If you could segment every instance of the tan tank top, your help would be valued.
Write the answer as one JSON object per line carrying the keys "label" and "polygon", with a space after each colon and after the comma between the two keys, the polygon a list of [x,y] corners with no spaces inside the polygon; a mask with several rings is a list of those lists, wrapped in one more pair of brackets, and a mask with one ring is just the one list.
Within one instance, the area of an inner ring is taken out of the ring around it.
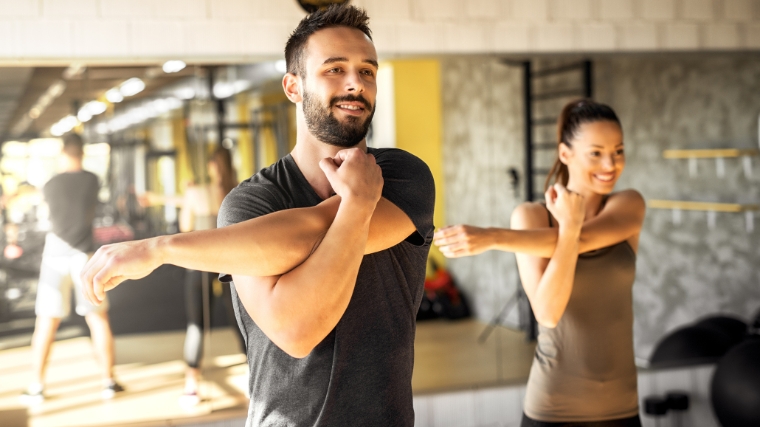
{"label": "tan tank top", "polygon": [[609,247],[579,255],[572,292],[566,309],[555,329],[539,326],[538,342],[527,386],[524,409],[526,415],[536,420],[551,422],[575,422],[608,420],[635,416],[638,412],[637,373],[634,361],[633,338],[633,310],[632,291],[635,275],[635,253],[626,241]]}

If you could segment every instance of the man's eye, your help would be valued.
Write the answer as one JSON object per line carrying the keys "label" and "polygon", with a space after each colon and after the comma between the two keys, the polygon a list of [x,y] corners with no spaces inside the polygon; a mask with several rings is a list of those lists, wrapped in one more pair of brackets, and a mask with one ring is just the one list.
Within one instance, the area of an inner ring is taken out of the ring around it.
{"label": "man's eye", "polygon": [[616,154],[619,155],[624,155],[624,150],[622,149],[618,149],[620,150],[617,150]]}

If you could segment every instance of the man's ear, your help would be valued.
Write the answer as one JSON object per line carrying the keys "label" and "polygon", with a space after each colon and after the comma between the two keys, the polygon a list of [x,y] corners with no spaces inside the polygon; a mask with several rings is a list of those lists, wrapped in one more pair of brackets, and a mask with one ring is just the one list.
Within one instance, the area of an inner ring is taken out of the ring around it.
{"label": "man's ear", "polygon": [[573,153],[572,148],[568,145],[564,143],[560,143],[558,147],[558,151],[559,159],[563,164],[567,165],[572,157]]}
{"label": "man's ear", "polygon": [[300,77],[294,74],[290,73],[286,73],[283,78],[282,83],[284,91],[287,97],[291,102],[295,103],[299,103],[303,100],[301,89],[302,82]]}

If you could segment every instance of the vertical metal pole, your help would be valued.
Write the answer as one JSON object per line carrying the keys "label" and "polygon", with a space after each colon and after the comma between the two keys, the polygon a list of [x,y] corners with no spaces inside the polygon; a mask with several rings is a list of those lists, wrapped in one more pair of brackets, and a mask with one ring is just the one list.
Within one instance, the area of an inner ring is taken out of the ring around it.
{"label": "vertical metal pole", "polygon": [[219,73],[219,67],[209,69],[208,81],[209,87],[209,99],[214,102],[216,117],[216,123],[218,140],[217,143],[221,146],[225,136],[225,127],[224,123],[225,113],[225,108],[224,101],[215,97],[213,89]]}
{"label": "vertical metal pole", "polygon": [[530,61],[523,62],[524,78],[524,100],[525,120],[524,124],[525,140],[525,195],[526,201],[534,201],[534,178],[533,155],[533,139],[532,124],[533,120],[532,103],[532,92],[531,69],[531,65]]}
{"label": "vertical metal pole", "polygon": [[592,63],[589,59],[583,62],[583,74],[584,94],[585,98],[589,98],[589,99],[593,97],[593,74]]}

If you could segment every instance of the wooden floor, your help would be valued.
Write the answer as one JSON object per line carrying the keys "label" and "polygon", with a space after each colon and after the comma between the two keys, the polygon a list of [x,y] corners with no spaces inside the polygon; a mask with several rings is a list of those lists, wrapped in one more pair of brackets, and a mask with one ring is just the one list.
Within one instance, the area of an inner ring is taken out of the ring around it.
{"label": "wooden floor", "polygon": [[[142,427],[163,426],[245,416],[248,400],[246,393],[248,374],[244,356],[237,352],[237,345],[231,330],[214,329],[209,355],[205,360],[203,394],[207,399],[194,408],[181,407],[178,400],[183,388],[184,365],[181,352],[185,333],[175,332],[117,337],[115,375],[127,390],[110,401],[102,401],[99,394],[101,383],[88,338],[65,339],[56,343],[51,356],[46,383],[47,399],[42,404],[26,408],[19,403],[18,397],[30,379],[29,346],[0,351],[0,426],[58,427],[121,426]],[[533,354],[533,346],[525,343],[523,335],[501,328],[496,329],[484,344],[479,344],[476,339],[484,327],[482,323],[470,320],[457,322],[425,322],[418,325],[415,352],[414,393],[418,395],[446,391],[488,387],[526,381]]]}

